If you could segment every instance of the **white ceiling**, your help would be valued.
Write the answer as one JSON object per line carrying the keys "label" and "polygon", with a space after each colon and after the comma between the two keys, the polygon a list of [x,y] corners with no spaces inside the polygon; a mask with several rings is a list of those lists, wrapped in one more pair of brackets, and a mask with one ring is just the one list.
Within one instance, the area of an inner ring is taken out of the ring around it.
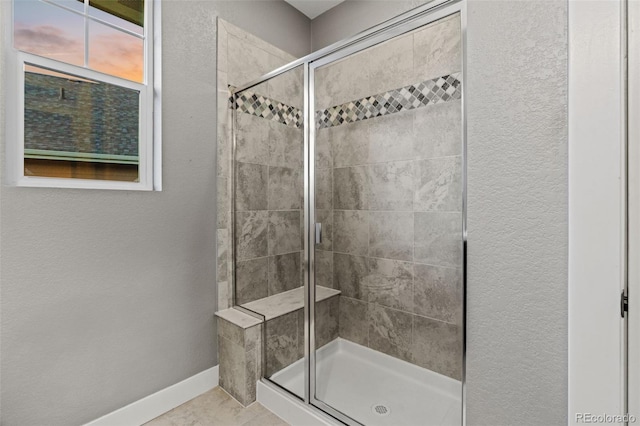
{"label": "white ceiling", "polygon": [[313,19],[328,10],[336,6],[345,0],[284,0],[288,3],[303,13],[311,19]]}

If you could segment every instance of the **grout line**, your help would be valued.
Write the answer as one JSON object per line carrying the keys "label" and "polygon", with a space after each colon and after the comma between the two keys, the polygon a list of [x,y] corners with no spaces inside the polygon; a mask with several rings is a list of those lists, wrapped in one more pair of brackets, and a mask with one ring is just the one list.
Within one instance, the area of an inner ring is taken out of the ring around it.
{"label": "grout line", "polygon": [[413,210],[381,210],[359,209],[338,209],[334,208],[333,211],[336,212],[357,212],[380,213],[412,213],[435,214],[461,214],[461,211],[450,211],[428,210],[421,210],[417,211]]}
{"label": "grout line", "polygon": [[445,324],[450,325],[456,326],[460,327],[460,324],[459,324],[428,316],[413,312],[391,307],[377,303],[348,296],[344,296],[341,292],[340,297],[342,297],[360,302],[368,305],[372,305],[378,307],[405,314],[410,315],[413,317],[419,317]]}
{"label": "grout line", "polygon": [[357,254],[339,251],[334,249],[335,250],[322,250],[320,251],[331,252],[337,254],[346,255],[355,257],[368,258],[374,259],[381,260],[395,261],[405,263],[410,263],[415,265],[419,265],[428,266],[446,269],[455,270],[462,268],[462,265],[456,266],[441,265],[429,263],[422,262],[413,260],[405,260],[388,258],[366,255]]}
{"label": "grout line", "polygon": [[293,170],[302,171],[303,166],[290,167],[278,165],[270,164],[259,163],[248,161],[244,161],[236,160],[236,163],[240,164],[244,164],[260,166],[278,168],[288,169]]}
{"label": "grout line", "polygon": [[283,209],[279,210],[265,209],[257,209],[255,210],[236,210],[236,213],[245,213],[266,212],[278,212],[283,213],[300,212],[303,210],[299,209]]}

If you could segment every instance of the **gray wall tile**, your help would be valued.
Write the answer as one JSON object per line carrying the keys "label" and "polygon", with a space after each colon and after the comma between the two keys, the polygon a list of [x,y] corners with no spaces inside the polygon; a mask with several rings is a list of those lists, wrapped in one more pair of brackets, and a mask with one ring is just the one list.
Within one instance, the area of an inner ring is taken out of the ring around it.
{"label": "gray wall tile", "polygon": [[300,246],[300,250],[304,250],[305,242],[305,224],[304,211],[302,210],[300,211],[299,224],[299,228]]}
{"label": "gray wall tile", "polygon": [[330,167],[326,169],[317,169],[315,173],[315,180],[316,198],[315,196],[316,209],[333,209],[333,171]]}
{"label": "gray wall tile", "polygon": [[334,288],[340,290],[342,295],[346,297],[367,301],[367,290],[365,287],[365,281],[368,276],[368,265],[366,257],[349,255],[338,253],[333,253],[334,274],[333,279]]}
{"label": "gray wall tile", "polygon": [[273,256],[269,257],[268,286],[268,293],[270,296],[299,287],[303,285],[301,263],[301,252],[295,252],[286,254]]}
{"label": "gray wall tile", "polygon": [[246,385],[246,355],[243,347],[219,335],[218,334],[219,346],[219,370],[220,386],[231,395],[239,401],[246,399],[247,392]]}
{"label": "gray wall tile", "polygon": [[303,165],[303,156],[304,142],[302,129],[296,128],[273,121],[269,121],[268,141],[269,145],[269,165],[274,166],[282,166],[302,169]]}
{"label": "gray wall tile", "polygon": [[245,350],[248,351],[252,350],[257,349],[261,351],[262,349],[261,345],[262,335],[262,323],[257,325],[253,326],[244,330],[244,340]]}
{"label": "gray wall tile", "polygon": [[236,304],[242,304],[266,297],[268,294],[268,283],[269,257],[260,258],[237,262],[235,274],[236,276]]}
{"label": "gray wall tile", "polygon": [[407,312],[413,312],[413,290],[414,268],[413,263],[394,260],[372,258],[368,258],[368,272],[365,281],[365,287],[369,302]]}
{"label": "gray wall tile", "polygon": [[398,37],[384,43],[375,46],[367,50],[369,60],[370,88],[371,94],[378,94],[414,83],[413,34]]}
{"label": "gray wall tile", "polygon": [[353,167],[337,168],[333,169],[333,174],[335,182],[333,186],[333,194],[334,208],[342,210],[364,210],[368,209],[368,199],[369,187],[367,166],[357,166]]}
{"label": "gray wall tile", "polygon": [[462,149],[461,106],[461,101],[457,100],[438,104],[416,109],[413,113],[414,117],[414,152],[417,158],[433,158],[445,156],[461,155]]}
{"label": "gray wall tile", "polygon": [[314,110],[325,109],[330,106],[341,104],[351,100],[361,98],[370,94],[368,70],[368,58],[366,54],[362,53],[350,56],[343,60],[319,68],[315,70],[316,88],[315,94],[316,100]]}
{"label": "gray wall tile", "polygon": [[217,229],[228,229],[230,224],[230,187],[230,179],[227,177],[223,178],[218,176],[217,181],[217,197],[216,195],[217,203],[216,207],[217,209]]}
{"label": "gray wall tile", "polygon": [[462,346],[461,331],[459,326],[450,324],[419,316],[414,316],[414,325],[412,353],[413,362],[418,365],[459,380],[461,379],[462,367]]}
{"label": "gray wall tile", "polygon": [[261,376],[261,342],[262,338],[261,324],[245,330],[219,318],[218,336],[219,340],[220,386],[244,406],[251,404],[256,398],[256,382]]}
{"label": "gray wall tile", "polygon": [[259,117],[244,113],[237,113],[236,150],[236,161],[258,164],[267,164],[269,157],[269,136],[270,128],[269,121]]}
{"label": "gray wall tile", "polygon": [[345,297],[341,295],[339,305],[339,335],[343,338],[362,345],[367,346],[368,342],[369,327],[368,323],[367,302]]}
{"label": "gray wall tile", "polygon": [[410,161],[404,161],[402,162],[392,162],[377,164],[369,166],[369,175],[370,179],[369,194],[369,209],[374,210],[413,211],[414,185],[414,163]]}
{"label": "gray wall tile", "polygon": [[[303,83],[303,66],[299,66],[269,80],[268,83],[270,97],[289,106],[293,106],[297,108],[302,108],[304,100]],[[278,65],[274,62],[271,69],[275,69],[282,65],[281,63]]]}
{"label": "gray wall tile", "polygon": [[301,228],[300,230],[301,215],[300,211],[269,211],[268,239],[268,254],[271,255],[289,253],[301,250]]}
{"label": "gray wall tile", "polygon": [[339,331],[339,310],[340,296],[335,296],[316,303],[315,306],[315,321],[316,343],[316,349],[317,349],[329,343],[338,337]]}
{"label": "gray wall tile", "polygon": [[302,205],[303,192],[303,181],[302,170],[297,168],[281,167],[268,167],[268,210],[281,210],[300,209]]}
{"label": "gray wall tile", "polygon": [[267,236],[268,216],[268,211],[254,211],[250,212],[236,212],[235,236],[236,240],[236,254],[237,260],[242,260],[267,256],[268,252]]}
{"label": "gray wall tile", "polygon": [[368,311],[369,341],[369,347],[398,358],[406,360],[410,359],[412,340],[413,315],[408,313],[372,304],[368,304]]}
{"label": "gray wall tile", "polygon": [[413,129],[414,115],[414,111],[407,111],[379,117],[376,117],[369,120],[369,161],[372,163],[414,159],[414,134]]}
{"label": "gray wall tile", "polygon": [[316,285],[334,289],[334,277],[333,279],[334,262],[333,258],[334,254],[332,251],[315,250],[315,273]]}
{"label": "gray wall tile", "polygon": [[216,237],[217,239],[217,274],[216,278],[218,282],[226,281],[228,279],[229,259],[229,231],[226,229],[218,229]]}
{"label": "gray wall tile", "polygon": [[256,349],[246,352],[245,381],[245,386],[246,392],[243,399],[238,401],[246,407],[256,401],[256,384],[261,375],[261,350]]}
{"label": "gray wall tile", "polygon": [[429,212],[415,212],[415,248],[414,257],[416,262],[444,266],[455,267],[461,265],[462,257],[462,225],[460,213]]}
{"label": "gray wall tile", "polygon": [[462,211],[462,189],[461,178],[462,170],[461,157],[446,157],[434,159],[421,160],[416,162],[416,185],[414,205],[416,211]]}
{"label": "gray wall tile", "polygon": [[420,315],[450,323],[461,324],[462,314],[462,272],[460,268],[448,268],[428,265],[416,264],[414,266],[415,275],[414,282],[414,312]]}
{"label": "gray wall tile", "polygon": [[[217,61],[216,67],[218,71],[228,72],[228,60],[227,56],[228,48],[228,33],[223,23],[222,24],[218,18],[217,27],[217,53],[216,57]],[[220,87],[217,88],[220,90]]]}
{"label": "gray wall tile", "polygon": [[369,247],[369,255],[373,257],[378,257],[392,259],[405,260],[409,261],[413,259],[413,238],[414,240],[413,212],[372,212],[370,214]]}
{"label": "gray wall tile", "polygon": [[222,310],[226,309],[230,307],[232,302],[231,297],[231,286],[229,281],[219,281],[217,284],[217,304],[218,310]]}
{"label": "gray wall tile", "polygon": [[270,69],[271,60],[268,52],[257,47],[253,44],[232,35],[228,35],[228,69],[229,83],[237,87],[242,84],[247,83],[261,76],[265,69]]}
{"label": "gray wall tile", "polygon": [[332,127],[328,129],[328,136],[332,145],[333,163],[333,167],[341,167],[368,164],[369,124],[368,120]]}
{"label": "gray wall tile", "polygon": [[421,81],[461,71],[461,51],[460,20],[457,14],[454,18],[439,21],[419,31],[414,34],[414,50],[415,78],[419,81]]}
{"label": "gray wall tile", "polygon": [[318,169],[325,168],[329,168],[333,167],[333,157],[331,139],[330,134],[331,128],[316,129],[315,147],[316,157],[316,166]]}
{"label": "gray wall tile", "polygon": [[236,211],[257,210],[267,210],[267,185],[268,167],[264,165],[243,163],[239,162],[236,165]]}
{"label": "gray wall tile", "polygon": [[223,91],[217,91],[218,113],[218,127],[216,134],[218,139],[217,148],[217,177],[229,177],[229,173],[231,161],[231,110],[228,106],[229,91],[225,90]]}
{"label": "gray wall tile", "polygon": [[240,327],[222,318],[218,317],[218,332],[219,336],[229,340],[233,343],[239,345],[244,345],[244,330]]}
{"label": "gray wall tile", "polygon": [[296,348],[297,352],[297,359],[301,359],[304,355],[305,351],[305,330],[304,309],[302,308],[297,311],[297,344]]}
{"label": "gray wall tile", "polygon": [[368,240],[369,228],[369,212],[361,211],[354,211],[334,210],[334,224],[333,247],[334,251],[345,253],[360,255],[367,255],[369,242]]}
{"label": "gray wall tile", "polygon": [[295,311],[290,313],[270,320],[266,322],[266,360],[265,373],[267,377],[284,368],[299,359],[300,355],[298,347],[298,312]]}

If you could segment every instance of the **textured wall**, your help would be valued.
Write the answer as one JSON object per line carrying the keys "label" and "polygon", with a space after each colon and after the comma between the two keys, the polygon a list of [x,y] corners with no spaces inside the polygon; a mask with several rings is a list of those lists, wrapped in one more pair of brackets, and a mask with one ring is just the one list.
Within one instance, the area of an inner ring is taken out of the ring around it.
{"label": "textured wall", "polygon": [[[284,49],[305,49],[309,44],[307,19],[283,3],[251,2],[163,1],[163,192],[138,192],[0,187],[0,220],[2,360],[1,423],[6,425],[79,424],[100,416],[217,364],[215,330],[215,206],[216,62],[216,15],[227,13],[238,26],[251,25],[275,43],[282,40]],[[6,142],[2,133],[2,154]]]}
{"label": "textured wall", "polygon": [[227,21],[247,31],[270,44],[279,48],[296,57],[300,57],[310,53],[311,41],[309,29],[310,21],[306,16],[282,0],[236,0],[218,1],[200,0],[204,3],[213,3],[218,15]]}
{"label": "textured wall", "polygon": [[388,1],[372,0],[347,0],[317,17],[311,21],[311,46],[314,51],[349,37],[420,5],[426,3],[431,0],[392,0]]}
{"label": "textured wall", "polygon": [[567,1],[470,1],[468,7],[467,115],[468,131],[468,281],[467,413],[469,425],[558,425],[567,423],[567,26]]}

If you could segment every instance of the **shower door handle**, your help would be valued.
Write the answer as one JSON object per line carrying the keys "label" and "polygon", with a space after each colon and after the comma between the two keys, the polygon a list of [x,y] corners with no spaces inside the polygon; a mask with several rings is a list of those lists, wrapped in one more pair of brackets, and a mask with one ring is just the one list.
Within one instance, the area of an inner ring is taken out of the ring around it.
{"label": "shower door handle", "polygon": [[320,223],[315,223],[315,244],[317,245],[322,243],[322,224]]}

